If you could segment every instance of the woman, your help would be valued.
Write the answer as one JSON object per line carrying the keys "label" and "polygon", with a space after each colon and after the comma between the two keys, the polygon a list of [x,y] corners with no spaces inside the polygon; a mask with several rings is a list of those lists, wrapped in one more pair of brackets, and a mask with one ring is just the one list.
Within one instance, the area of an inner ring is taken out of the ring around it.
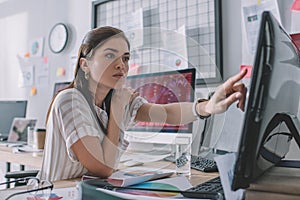
{"label": "woman", "polygon": [[122,31],[112,27],[101,27],[89,31],[83,40],[79,51],[74,80],[67,89],[63,90],[55,97],[50,106],[47,117],[47,134],[42,168],[40,172],[40,178],[53,181],[80,177],[85,174],[91,174],[104,178],[110,176],[117,165],[121,154],[129,144],[124,138],[124,130],[130,125],[137,121],[170,123],[168,124],[180,124],[192,122],[199,116],[205,117],[214,114],[224,112],[233,102],[238,101],[237,107],[244,109],[246,89],[243,84],[237,82],[245,76],[246,70],[231,78],[218,88],[210,101],[175,103],[164,105],[150,104],[131,88],[124,87],[127,74],[129,69],[128,62],[130,58],[130,44]]}

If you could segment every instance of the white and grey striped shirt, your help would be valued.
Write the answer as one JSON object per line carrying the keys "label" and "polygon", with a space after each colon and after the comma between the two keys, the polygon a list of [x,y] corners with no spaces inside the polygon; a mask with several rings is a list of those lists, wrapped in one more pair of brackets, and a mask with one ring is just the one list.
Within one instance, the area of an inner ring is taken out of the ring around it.
{"label": "white and grey striped shirt", "polygon": [[[51,180],[51,181],[75,178],[80,177],[88,172],[86,168],[79,162],[71,148],[72,145],[79,139],[85,136],[95,136],[99,138],[99,142],[101,143],[105,135],[99,125],[98,122],[90,108],[88,103],[82,94],[77,89],[73,88],[60,92],[53,102],[52,108],[48,118],[46,140],[42,167],[38,176],[42,179]],[[136,97],[129,106],[126,107],[123,119],[122,126],[126,127],[131,126],[135,123],[134,121],[137,111],[141,105],[147,102],[143,97]],[[106,126],[108,121],[107,113],[100,108],[95,106],[96,113],[101,122]],[[120,136],[119,149],[120,151],[119,156],[120,158],[122,152],[127,148],[128,142],[124,140],[124,133],[121,129]]]}

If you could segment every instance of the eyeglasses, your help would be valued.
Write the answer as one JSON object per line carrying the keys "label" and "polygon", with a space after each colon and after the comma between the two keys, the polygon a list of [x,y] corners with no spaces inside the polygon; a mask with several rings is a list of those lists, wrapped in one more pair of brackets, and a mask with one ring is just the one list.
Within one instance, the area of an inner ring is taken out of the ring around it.
{"label": "eyeglasses", "polygon": [[[53,189],[53,183],[49,181],[45,180],[41,180],[35,177],[25,177],[27,178],[22,178],[11,181],[0,183],[0,185],[4,184],[13,183],[17,182],[26,184],[26,190],[22,191],[14,192],[16,193],[11,194],[5,198],[5,200],[12,199],[12,197],[19,196],[17,195],[27,194],[31,196],[29,197],[34,197],[35,200],[37,198],[41,200],[47,199],[50,197],[52,189]],[[15,190],[11,190],[12,192]]]}

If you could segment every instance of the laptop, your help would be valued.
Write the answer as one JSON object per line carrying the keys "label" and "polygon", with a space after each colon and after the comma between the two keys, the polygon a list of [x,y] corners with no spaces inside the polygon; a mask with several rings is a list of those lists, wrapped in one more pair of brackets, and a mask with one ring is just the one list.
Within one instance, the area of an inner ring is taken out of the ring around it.
{"label": "laptop", "polygon": [[1,143],[2,145],[11,146],[15,145],[26,144],[27,142],[27,128],[30,127],[35,127],[37,120],[38,119],[19,118],[14,118],[9,132],[8,139],[7,141],[2,141]]}

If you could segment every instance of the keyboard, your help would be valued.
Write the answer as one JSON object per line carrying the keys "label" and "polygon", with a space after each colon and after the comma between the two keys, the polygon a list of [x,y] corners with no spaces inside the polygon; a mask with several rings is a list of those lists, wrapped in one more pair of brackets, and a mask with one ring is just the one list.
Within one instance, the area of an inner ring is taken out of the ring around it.
{"label": "keyboard", "polygon": [[191,158],[191,168],[205,172],[216,172],[218,171],[216,162],[215,161],[210,159],[192,155]]}
{"label": "keyboard", "polygon": [[[216,172],[218,171],[216,162],[213,160],[207,158],[199,157],[201,156],[192,155],[191,158],[191,168],[201,171],[206,172]],[[171,155],[167,157],[164,159],[171,162],[175,162],[175,156],[173,155]]]}
{"label": "keyboard", "polygon": [[224,193],[221,182],[220,176],[217,177],[212,179],[211,179],[205,182],[195,186],[185,191],[191,192],[206,193],[214,193],[219,195],[217,196],[221,197],[217,199],[225,199]]}

